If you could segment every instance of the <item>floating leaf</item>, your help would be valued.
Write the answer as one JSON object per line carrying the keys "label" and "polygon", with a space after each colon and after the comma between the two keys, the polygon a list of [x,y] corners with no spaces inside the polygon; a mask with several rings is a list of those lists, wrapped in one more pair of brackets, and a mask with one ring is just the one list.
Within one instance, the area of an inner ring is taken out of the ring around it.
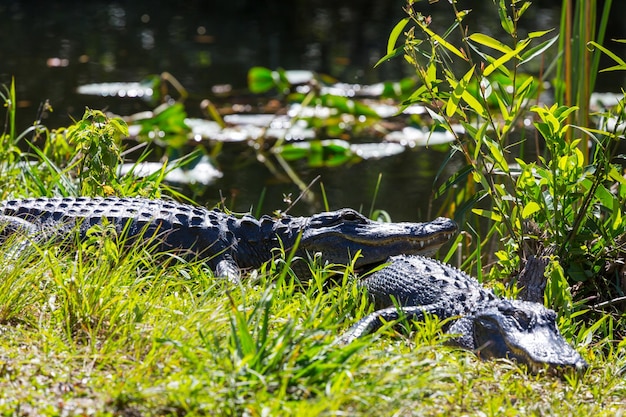
{"label": "floating leaf", "polygon": [[379,118],[378,113],[365,104],[345,97],[327,94],[321,97],[321,101],[324,106],[335,108],[341,112],[358,116],[360,115]]}
{"label": "floating leaf", "polygon": [[286,160],[292,161],[306,158],[307,162],[310,167],[333,166],[338,166],[346,163],[352,161],[355,157],[348,142],[341,140],[336,139],[332,140],[316,140],[305,142],[299,142],[287,144],[273,149],[273,152],[279,155]]}
{"label": "floating leaf", "polygon": [[267,68],[261,67],[252,67],[248,73],[248,84],[249,88],[252,93],[262,93],[268,91],[276,85],[275,81],[274,72]]}

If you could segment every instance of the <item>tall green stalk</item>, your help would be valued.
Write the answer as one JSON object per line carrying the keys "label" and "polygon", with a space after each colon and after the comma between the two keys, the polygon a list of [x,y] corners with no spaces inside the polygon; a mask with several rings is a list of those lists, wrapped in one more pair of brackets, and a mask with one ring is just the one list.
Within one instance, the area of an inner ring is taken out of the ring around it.
{"label": "tall green stalk", "polygon": [[[570,117],[569,123],[582,127],[589,127],[589,108],[590,96],[594,89],[598,70],[600,54],[592,54],[587,43],[594,41],[603,45],[612,0],[605,1],[598,27],[596,28],[598,7],[597,0],[577,0],[574,5],[572,0],[563,0],[561,17],[560,36],[560,49],[564,53],[560,56],[557,72],[555,90],[555,97],[558,104],[570,107],[575,106],[580,109]],[[580,148],[587,164],[589,160],[589,153],[586,141],[580,141]],[[567,140],[572,141],[574,130],[569,130]]]}
{"label": "tall green stalk", "polygon": [[15,85],[15,81],[16,80],[12,79],[11,86],[8,90],[5,85],[3,88],[4,92],[0,92],[0,98],[4,101],[4,105],[7,109],[4,132],[0,136],[0,143],[4,143],[7,141],[13,144],[15,140],[15,126],[16,102]]}

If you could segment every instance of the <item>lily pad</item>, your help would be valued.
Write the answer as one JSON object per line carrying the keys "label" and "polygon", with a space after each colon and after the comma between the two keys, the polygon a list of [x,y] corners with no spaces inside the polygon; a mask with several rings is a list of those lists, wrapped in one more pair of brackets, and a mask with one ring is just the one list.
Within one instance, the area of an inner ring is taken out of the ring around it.
{"label": "lily pad", "polygon": [[194,165],[189,169],[178,168],[170,169],[162,163],[156,162],[125,163],[119,166],[118,175],[122,176],[127,175],[132,175],[138,177],[146,177],[159,172],[165,169],[165,181],[176,184],[195,184],[208,185],[214,183],[217,179],[222,178],[223,174],[216,168],[211,163],[208,157],[204,156]]}
{"label": "lily pad", "polygon": [[416,147],[424,147],[445,144],[453,142],[455,139],[454,135],[447,131],[431,131],[408,126],[399,131],[391,132],[384,137],[384,140],[388,142],[394,142],[411,148]]}
{"label": "lily pad", "polygon": [[86,95],[107,97],[130,98],[134,98],[151,99],[154,93],[152,86],[144,83],[136,82],[114,82],[110,83],[97,83],[82,85],[77,88],[77,94]]}
{"label": "lily pad", "polygon": [[396,155],[406,151],[406,147],[398,143],[386,142],[382,143],[372,143],[354,144],[350,145],[351,151],[362,159],[366,160],[379,159]]}

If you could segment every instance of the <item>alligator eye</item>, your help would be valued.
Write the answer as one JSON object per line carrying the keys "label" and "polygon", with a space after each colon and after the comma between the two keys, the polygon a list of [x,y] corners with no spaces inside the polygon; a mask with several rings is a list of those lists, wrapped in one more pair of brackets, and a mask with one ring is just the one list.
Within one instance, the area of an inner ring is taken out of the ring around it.
{"label": "alligator eye", "polygon": [[342,213],[342,220],[344,221],[351,222],[355,222],[359,221],[359,223],[362,219],[362,217],[358,213],[352,210],[347,210]]}
{"label": "alligator eye", "polygon": [[532,319],[526,312],[519,310],[517,310],[513,312],[513,317],[519,324],[521,328],[525,329],[529,327],[530,327]]}

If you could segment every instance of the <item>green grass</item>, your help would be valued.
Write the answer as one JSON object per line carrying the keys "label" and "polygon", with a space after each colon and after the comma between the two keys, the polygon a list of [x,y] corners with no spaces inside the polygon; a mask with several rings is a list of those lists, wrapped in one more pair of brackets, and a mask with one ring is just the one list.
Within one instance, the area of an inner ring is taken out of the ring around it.
{"label": "green grass", "polygon": [[153,256],[137,247],[120,257],[121,249],[105,236],[68,253],[54,246],[42,247],[5,264],[1,270],[0,412],[5,415],[260,415],[617,415],[626,405],[626,385],[620,373],[626,364],[622,348],[610,349],[608,342],[593,344],[580,349],[592,368],[584,375],[568,373],[561,377],[545,374],[533,375],[511,361],[481,362],[472,353],[444,346],[440,323],[434,318],[418,326],[418,331],[402,336],[391,329],[348,346],[334,345],[335,336],[372,308],[348,273],[335,285],[329,285],[329,268],[316,270],[313,280],[305,285],[281,273],[281,264],[270,264],[238,285],[214,278],[202,263],[169,262],[168,255]]}

